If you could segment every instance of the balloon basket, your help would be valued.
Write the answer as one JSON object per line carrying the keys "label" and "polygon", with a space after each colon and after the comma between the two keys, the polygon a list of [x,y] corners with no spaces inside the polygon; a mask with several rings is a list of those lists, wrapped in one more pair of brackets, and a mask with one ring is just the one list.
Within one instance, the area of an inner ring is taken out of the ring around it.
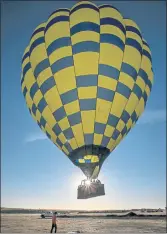
{"label": "balloon basket", "polygon": [[77,199],[85,199],[101,196],[105,195],[104,184],[100,184],[102,183],[98,180],[94,181],[85,180],[80,183],[82,184],[78,186],[78,194]]}

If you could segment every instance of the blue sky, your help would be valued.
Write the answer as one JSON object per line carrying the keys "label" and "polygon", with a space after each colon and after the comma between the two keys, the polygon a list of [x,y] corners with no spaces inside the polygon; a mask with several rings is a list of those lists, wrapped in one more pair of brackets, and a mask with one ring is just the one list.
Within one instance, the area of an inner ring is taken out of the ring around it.
{"label": "blue sky", "polygon": [[[21,60],[23,52],[35,27],[42,22],[55,10],[61,7],[69,8],[73,6],[75,2],[35,1],[17,1],[6,1],[2,3],[2,34],[1,38],[2,68],[1,79],[2,89],[1,99],[2,107],[2,134],[1,132],[2,140],[2,191],[2,206],[9,207],[41,208],[84,209],[119,209],[151,207],[154,208],[165,207],[166,201],[166,156],[165,147],[166,137],[165,133],[166,125],[166,43],[165,39],[166,31],[165,19],[166,11],[165,2],[157,1],[126,2],[103,1],[103,3],[108,3],[112,4],[119,9],[124,17],[133,19],[139,26],[145,39],[151,47],[153,59],[154,79],[154,85],[145,112],[137,124],[128,135],[112,153],[103,165],[99,178],[104,182],[106,191],[106,196],[96,198],[84,201],[76,199],[77,191],[77,187],[83,177],[82,172],[69,161],[67,157],[55,147],[44,135],[31,117],[26,106],[21,90],[20,82],[21,66]],[[96,5],[103,4],[99,0]]]}

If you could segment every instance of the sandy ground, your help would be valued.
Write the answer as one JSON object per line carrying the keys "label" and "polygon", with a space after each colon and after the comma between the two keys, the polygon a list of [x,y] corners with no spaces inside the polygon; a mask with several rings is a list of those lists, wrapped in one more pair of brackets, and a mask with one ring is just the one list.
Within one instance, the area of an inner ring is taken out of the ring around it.
{"label": "sandy ground", "polygon": [[[106,218],[93,218],[58,218],[58,233],[68,233],[72,232],[74,233],[78,231],[81,233],[89,233],[93,232],[98,233],[166,233],[166,222],[165,218],[126,218],[122,219],[116,218],[118,219]],[[39,215],[33,215],[11,214],[1,214],[1,232],[4,233],[49,233],[51,225],[51,219],[41,219]]]}

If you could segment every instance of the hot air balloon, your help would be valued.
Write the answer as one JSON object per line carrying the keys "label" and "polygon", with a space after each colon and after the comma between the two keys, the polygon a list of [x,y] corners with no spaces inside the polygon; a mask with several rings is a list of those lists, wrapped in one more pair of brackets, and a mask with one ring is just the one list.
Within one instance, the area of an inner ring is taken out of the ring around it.
{"label": "hot air balloon", "polygon": [[135,22],[128,18],[124,18],[120,12],[114,7],[106,4],[99,6],[87,1],[81,1],[73,6],[71,9],[59,9],[53,12],[46,21],[38,26],[34,31],[31,37],[29,44],[25,50],[22,60],[22,76],[21,81],[22,91],[24,96],[30,113],[40,127],[46,134],[51,141],[71,160],[73,164],[80,168],[92,185],[83,185],[79,186],[78,198],[85,198],[97,196],[105,194],[103,184],[97,179],[102,165],[105,160],[120,142],[128,133],[135,124],[145,108],[148,97],[151,91],[153,80],[153,76],[151,52],[147,43],[142,36],[140,29]]}

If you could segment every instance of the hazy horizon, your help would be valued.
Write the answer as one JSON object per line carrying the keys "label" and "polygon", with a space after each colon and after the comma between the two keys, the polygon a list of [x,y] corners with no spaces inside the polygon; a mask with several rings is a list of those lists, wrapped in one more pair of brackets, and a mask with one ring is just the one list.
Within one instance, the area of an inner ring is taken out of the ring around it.
{"label": "hazy horizon", "polygon": [[1,209],[12,209],[27,210],[44,210],[49,211],[47,210],[53,211],[51,210],[66,211],[95,211],[93,212],[102,211],[113,211],[117,210],[115,211],[119,210],[117,211],[135,210],[150,209],[155,210],[153,209],[157,210],[159,209],[166,210],[165,207],[153,208],[155,207],[145,207],[139,208],[123,209],[125,208],[119,209],[73,209],[63,208],[65,209],[57,208],[33,208],[17,207],[1,207]]}

